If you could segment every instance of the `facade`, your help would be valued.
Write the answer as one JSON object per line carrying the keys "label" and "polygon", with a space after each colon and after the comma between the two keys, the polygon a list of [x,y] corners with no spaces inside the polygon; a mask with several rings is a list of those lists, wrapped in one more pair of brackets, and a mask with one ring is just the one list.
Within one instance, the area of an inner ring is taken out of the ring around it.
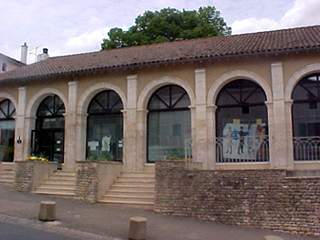
{"label": "facade", "polygon": [[319,26],[286,30],[184,41],[104,51],[93,53],[50,58],[32,65],[23,67],[0,75],[1,145],[1,161],[22,161],[32,154],[45,156],[51,161],[60,163],[63,169],[74,170],[77,161],[108,160],[123,162],[123,172],[138,172],[158,161],[166,159],[190,159],[191,163],[202,169],[216,170],[233,169],[278,169],[297,170],[320,169],[320,156],[319,135],[320,114],[319,107],[320,47]]}

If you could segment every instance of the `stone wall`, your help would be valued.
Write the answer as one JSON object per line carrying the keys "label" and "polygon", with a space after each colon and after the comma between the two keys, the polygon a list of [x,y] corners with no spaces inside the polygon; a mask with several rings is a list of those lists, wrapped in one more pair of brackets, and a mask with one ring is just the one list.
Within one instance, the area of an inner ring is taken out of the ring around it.
{"label": "stone wall", "polygon": [[15,178],[15,188],[17,191],[26,192],[30,192],[34,190],[53,173],[57,168],[56,164],[52,163],[46,163],[34,161],[17,161],[19,162],[15,162],[16,169]]}
{"label": "stone wall", "polygon": [[227,224],[251,226],[283,231],[300,234],[318,236],[320,235],[320,177],[287,177],[286,170],[230,170],[218,171],[190,170],[186,169],[184,161],[162,161],[156,163],[156,188],[155,211],[165,214],[196,217],[202,219]]}
{"label": "stone wall", "polygon": [[94,203],[98,201],[102,197],[113,182],[120,174],[122,170],[122,163],[114,162],[84,161],[78,161],[77,164],[77,171],[76,196],[80,199],[87,202]]}

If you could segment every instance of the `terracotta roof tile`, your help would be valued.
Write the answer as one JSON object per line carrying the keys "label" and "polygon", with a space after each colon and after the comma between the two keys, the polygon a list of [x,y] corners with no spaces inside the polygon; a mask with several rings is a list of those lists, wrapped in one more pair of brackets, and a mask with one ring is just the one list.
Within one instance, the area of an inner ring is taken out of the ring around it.
{"label": "terracotta roof tile", "polygon": [[141,68],[150,65],[158,65],[172,63],[187,62],[191,62],[243,56],[284,54],[300,52],[320,51],[320,26],[312,26],[308,27],[295,28],[273,31],[226,36],[187,40],[133,47],[80,54],[56,57],[52,57],[46,60],[36,63],[18,68],[12,71],[0,74],[0,81],[15,80],[22,80],[43,79],[47,77],[57,77],[65,75],[76,75],[87,74],[96,71],[106,71]]}

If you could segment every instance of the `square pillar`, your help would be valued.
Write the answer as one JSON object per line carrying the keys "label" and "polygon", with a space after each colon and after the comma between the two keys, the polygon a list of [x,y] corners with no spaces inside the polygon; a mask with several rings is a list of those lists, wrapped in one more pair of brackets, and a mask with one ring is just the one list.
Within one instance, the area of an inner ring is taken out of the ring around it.
{"label": "square pillar", "polygon": [[137,75],[131,75],[127,77],[127,105],[124,111],[124,167],[125,171],[130,172],[135,171],[139,171],[143,170],[144,162],[138,161],[137,154]]}
{"label": "square pillar", "polygon": [[195,132],[196,130],[195,137],[195,143],[193,146],[195,147],[195,151],[193,151],[193,161],[195,162],[202,163],[203,167],[207,169],[208,161],[208,151],[207,147],[208,141],[207,115],[207,111],[206,98],[207,95],[206,90],[206,69],[195,69],[195,91],[196,95],[195,104]]}
{"label": "square pillar", "polygon": [[79,145],[79,141],[76,141],[77,137],[77,109],[78,87],[78,81],[70,81],[72,82],[68,82],[68,103],[67,112],[65,116],[65,147],[64,164],[63,168],[67,170],[74,170],[75,168],[76,154],[76,148],[78,143]]}
{"label": "square pillar", "polygon": [[272,111],[271,119],[269,119],[269,128],[271,136],[269,137],[270,145],[271,161],[271,165],[273,168],[284,169],[288,169],[288,148],[287,127],[286,104],[285,105],[284,90],[283,67],[282,62],[271,64],[271,68],[272,88],[273,95],[272,108],[271,107],[267,110]]}
{"label": "square pillar", "polygon": [[208,169],[212,170],[216,168],[216,121],[215,117],[216,109],[217,108],[216,105],[209,105],[211,106],[207,106],[207,150],[208,148],[207,157],[207,169]]}
{"label": "square pillar", "polygon": [[14,156],[14,161],[23,161],[28,156],[25,156],[24,151],[24,145],[28,143],[28,141],[26,141],[25,134],[25,118],[26,100],[27,102],[26,95],[26,87],[19,87],[18,90],[18,105],[16,110],[15,127],[15,135]]}

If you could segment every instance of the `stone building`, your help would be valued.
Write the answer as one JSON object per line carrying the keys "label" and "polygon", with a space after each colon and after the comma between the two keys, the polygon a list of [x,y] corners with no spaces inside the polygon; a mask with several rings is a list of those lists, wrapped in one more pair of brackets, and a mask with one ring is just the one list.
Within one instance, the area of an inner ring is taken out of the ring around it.
{"label": "stone building", "polygon": [[63,167],[60,176],[71,177],[79,169],[79,165],[92,162],[113,162],[117,167],[117,174],[151,172],[155,162],[167,159],[187,159],[192,166],[206,170],[246,170],[255,169],[310,170],[320,169],[320,25],[266,32],[180,41],[50,58],[0,75],[0,129],[1,161],[17,163],[24,161],[31,154],[44,156]]}
{"label": "stone building", "polygon": [[15,68],[20,67],[24,65],[26,65],[25,64],[10,57],[0,53],[0,73],[2,73],[8,71],[14,70]]}

